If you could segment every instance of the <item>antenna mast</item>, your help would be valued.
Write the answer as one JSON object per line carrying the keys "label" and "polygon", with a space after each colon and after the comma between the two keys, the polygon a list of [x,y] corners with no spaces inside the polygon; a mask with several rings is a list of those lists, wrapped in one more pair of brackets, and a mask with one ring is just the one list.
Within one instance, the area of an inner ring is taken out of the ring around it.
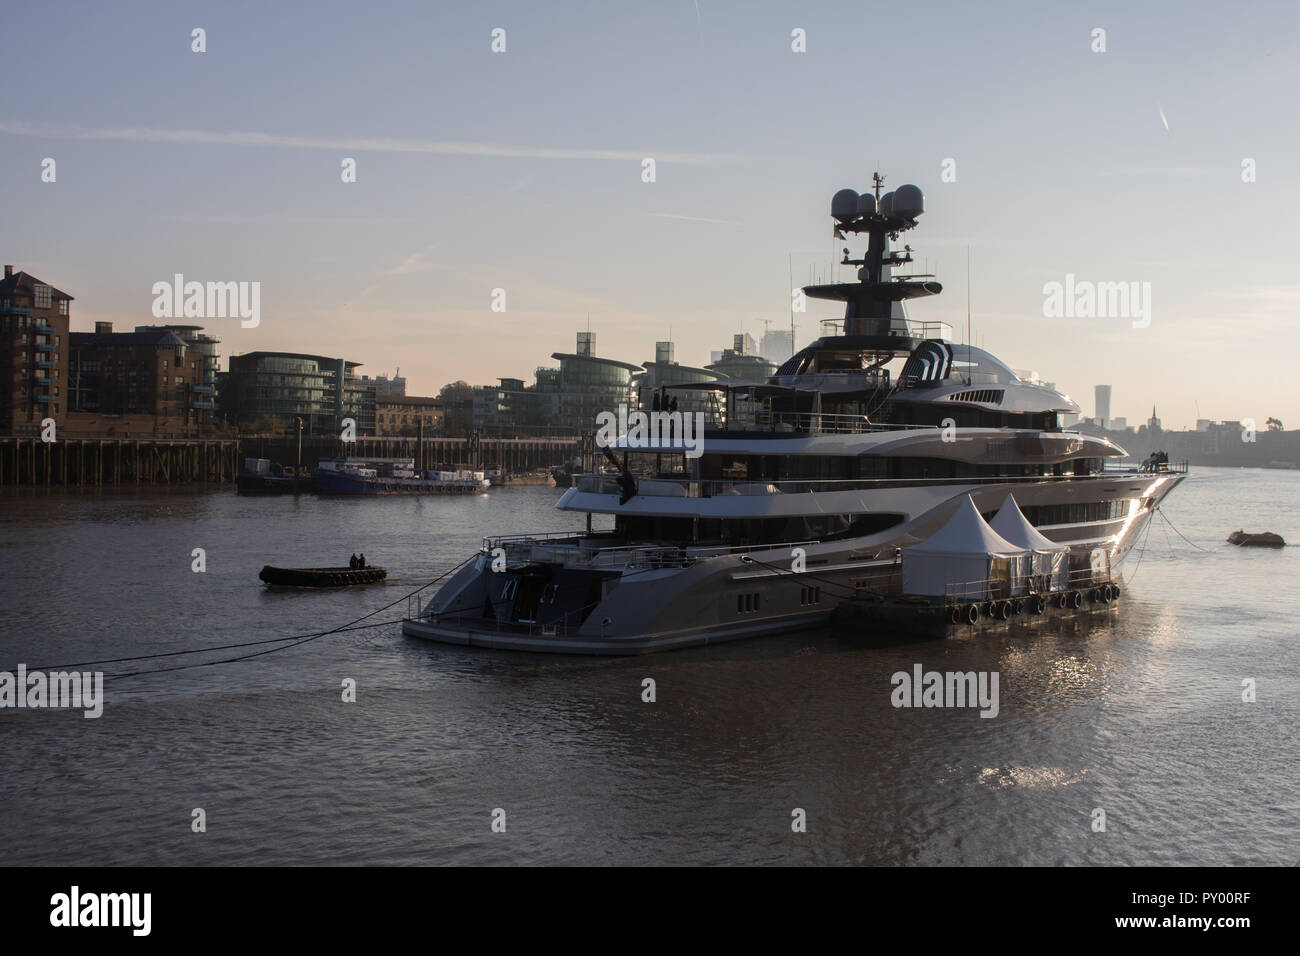
{"label": "antenna mast", "polygon": [[791,356],[795,355],[795,324],[793,304],[793,295],[794,291],[793,282],[793,276],[792,253],[789,253],[789,275],[790,287],[788,293],[790,301],[790,320],[791,342]]}
{"label": "antenna mast", "polygon": [[968,327],[967,331],[968,359],[966,381],[967,386],[971,384],[971,329],[972,325],[971,312],[971,249],[968,243],[967,252],[967,313]]}

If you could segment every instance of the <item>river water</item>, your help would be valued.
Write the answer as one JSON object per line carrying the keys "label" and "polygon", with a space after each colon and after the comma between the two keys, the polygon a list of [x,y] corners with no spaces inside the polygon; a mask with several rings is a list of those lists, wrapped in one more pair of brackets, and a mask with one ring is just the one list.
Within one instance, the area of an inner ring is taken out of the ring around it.
{"label": "river water", "polygon": [[[0,709],[0,841],[8,864],[675,864],[684,863],[1045,864],[1293,864],[1300,860],[1300,791],[1295,730],[1300,712],[1300,548],[1243,551],[1221,543],[1232,529],[1271,530],[1300,543],[1300,472],[1200,468],[1166,500],[1165,515],[1200,551],[1158,521],[1124,567],[1129,582],[1117,613],[1031,631],[986,632],[931,642],[819,630],[632,659],[569,658],[457,648],[403,638],[397,624],[337,634],[247,661],[125,678],[112,673],[192,661],[190,657],[103,666],[107,701],[98,720],[70,710]],[[483,498],[245,498],[228,491],[128,491],[96,495],[5,491],[0,498],[0,671],[150,654],[322,631],[397,602],[371,620],[396,621],[406,610],[405,594],[471,554],[483,534],[578,529],[583,519],[553,510],[559,490],[533,487],[496,491]],[[994,719],[969,708],[894,708],[892,674],[924,670],[997,672],[1001,699]],[[387,585],[323,593],[264,590],[255,576],[264,563],[298,566],[344,563],[353,550],[391,571]],[[642,679],[655,679],[656,702],[642,702]],[[356,681],[356,702],[342,701],[344,680]],[[192,571],[194,548],[204,549],[206,571]],[[193,832],[194,809],[203,809],[207,832]],[[796,808],[806,815],[806,833],[791,828]],[[1243,680],[1254,681],[1256,701],[1243,702]],[[492,831],[495,809],[504,810],[505,832]]]}

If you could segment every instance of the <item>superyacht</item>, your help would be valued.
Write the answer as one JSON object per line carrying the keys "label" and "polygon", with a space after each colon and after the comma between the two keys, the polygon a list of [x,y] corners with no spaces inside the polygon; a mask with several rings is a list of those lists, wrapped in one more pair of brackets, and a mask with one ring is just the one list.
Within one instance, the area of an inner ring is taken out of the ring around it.
{"label": "superyacht", "polygon": [[[1185,465],[1149,470],[1117,466],[1128,453],[1111,440],[1062,428],[1061,417],[1081,411],[1072,399],[1051,387],[1024,380],[985,349],[954,343],[948,326],[909,319],[905,303],[942,292],[934,276],[911,271],[911,246],[896,246],[924,212],[922,190],[909,184],[883,194],[883,177],[876,173],[871,191],[840,190],[830,203],[836,237],[866,236],[866,249],[857,260],[846,247],[842,264],[857,266],[857,282],[809,285],[808,298],[843,302],[843,318],[823,322],[823,334],[763,381],[722,380],[676,388],[704,390],[714,411],[695,455],[667,439],[630,443],[625,436],[602,451],[615,467],[576,473],[556,508],[586,515],[586,533],[486,537],[481,551],[427,602],[408,611],[404,634],[448,643],[556,653],[633,654],[732,640],[825,624],[854,595],[902,593],[901,554],[938,533],[969,499],[985,519],[1013,500],[1030,525],[1068,558],[1068,573],[1116,572],[1161,501],[1185,476]],[[612,517],[613,528],[592,531],[592,515]]]}

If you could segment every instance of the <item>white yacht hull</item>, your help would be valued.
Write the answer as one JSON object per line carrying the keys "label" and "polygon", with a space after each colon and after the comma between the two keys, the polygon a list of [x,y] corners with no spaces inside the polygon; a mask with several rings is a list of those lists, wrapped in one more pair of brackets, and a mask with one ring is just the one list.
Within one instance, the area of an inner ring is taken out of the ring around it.
{"label": "white yacht hull", "polygon": [[[868,537],[804,544],[806,571],[791,572],[792,545],[766,546],[708,557],[682,568],[629,567],[604,569],[599,594],[588,614],[572,621],[499,620],[483,612],[495,602],[494,588],[502,576],[491,571],[492,553],[486,552],[449,581],[418,617],[403,623],[403,634],[442,643],[507,650],[568,654],[629,655],[705,645],[820,626],[829,623],[840,603],[860,588],[895,587],[900,566],[894,551],[932,532],[951,510],[948,505],[968,493],[991,503],[1010,491],[1030,501],[1036,483],[1029,479],[1023,484],[949,486],[947,498],[911,521]],[[1091,479],[1091,496],[1103,501],[1102,491],[1123,495],[1134,502],[1130,513],[1119,519],[1040,528],[1047,535],[1078,550],[1105,549],[1113,571],[1139,541],[1156,506],[1182,479],[1182,475],[1126,475]],[[529,563],[544,564],[555,550],[540,542],[528,554]]]}

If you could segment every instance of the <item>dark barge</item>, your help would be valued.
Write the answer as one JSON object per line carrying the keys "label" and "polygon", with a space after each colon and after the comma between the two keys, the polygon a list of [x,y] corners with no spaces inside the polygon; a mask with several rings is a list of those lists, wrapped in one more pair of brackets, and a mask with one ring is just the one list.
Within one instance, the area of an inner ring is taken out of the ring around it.
{"label": "dark barge", "polygon": [[387,569],[370,567],[358,569],[345,567],[305,568],[281,568],[267,565],[263,567],[259,575],[260,580],[270,586],[309,588],[333,588],[378,583],[387,577]]}

